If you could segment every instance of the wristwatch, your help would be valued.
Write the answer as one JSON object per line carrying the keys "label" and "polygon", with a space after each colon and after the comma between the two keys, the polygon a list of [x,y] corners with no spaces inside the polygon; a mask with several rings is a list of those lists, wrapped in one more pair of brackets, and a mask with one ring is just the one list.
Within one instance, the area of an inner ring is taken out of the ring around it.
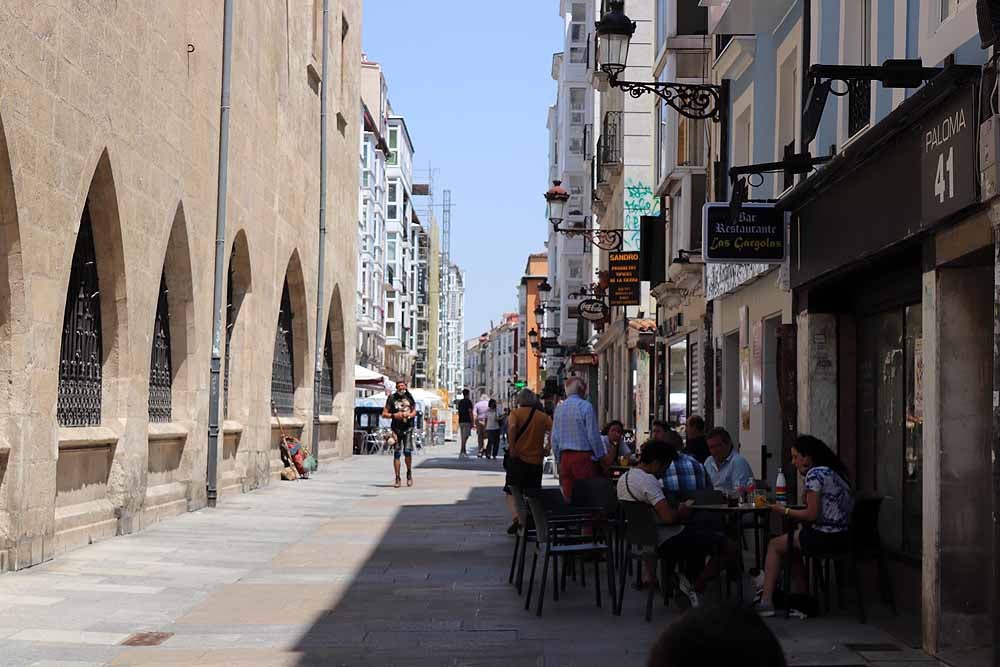
{"label": "wristwatch", "polygon": [[790,512],[790,508],[788,507],[786,507],[784,511],[784,514],[786,517],[789,516]]}

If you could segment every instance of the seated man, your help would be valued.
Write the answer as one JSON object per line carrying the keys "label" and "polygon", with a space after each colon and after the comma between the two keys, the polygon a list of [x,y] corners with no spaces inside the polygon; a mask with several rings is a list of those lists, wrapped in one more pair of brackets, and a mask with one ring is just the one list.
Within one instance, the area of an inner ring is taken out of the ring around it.
{"label": "seated man", "polygon": [[[691,508],[684,503],[675,509],[667,501],[659,479],[679,455],[666,443],[649,441],[642,448],[638,466],[624,473],[617,483],[617,496],[620,501],[645,503],[652,506],[661,524],[658,528],[659,549],[661,554],[680,561],[699,559],[704,564],[693,583],[682,573],[678,573],[678,586],[694,608],[701,604],[700,596],[709,581],[718,571],[718,562],[714,552],[720,549],[729,554],[730,548],[722,535],[695,525],[685,525],[681,523],[691,516]],[[655,578],[653,569],[648,563],[644,563],[644,582],[651,585]],[[705,565],[705,553],[712,553],[711,557]]]}
{"label": "seated man", "polygon": [[737,452],[730,435],[724,428],[717,427],[710,430],[706,437],[709,451],[711,455],[706,461],[705,467],[714,489],[722,491],[730,491],[754,479],[753,471],[748,461]]}
{"label": "seated man", "polygon": [[711,488],[708,476],[704,467],[692,456],[683,452],[684,444],[679,434],[661,421],[654,421],[652,427],[651,440],[664,443],[678,454],[663,475],[663,488],[669,492],[688,492]]}

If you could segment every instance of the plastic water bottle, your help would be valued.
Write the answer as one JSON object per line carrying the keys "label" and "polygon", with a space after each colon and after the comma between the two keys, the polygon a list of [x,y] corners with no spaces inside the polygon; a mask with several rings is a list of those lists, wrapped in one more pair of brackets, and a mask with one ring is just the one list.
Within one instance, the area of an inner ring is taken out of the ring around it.
{"label": "plastic water bottle", "polygon": [[786,479],[783,472],[779,470],[776,481],[775,488],[776,501],[784,504],[787,500],[787,490]]}

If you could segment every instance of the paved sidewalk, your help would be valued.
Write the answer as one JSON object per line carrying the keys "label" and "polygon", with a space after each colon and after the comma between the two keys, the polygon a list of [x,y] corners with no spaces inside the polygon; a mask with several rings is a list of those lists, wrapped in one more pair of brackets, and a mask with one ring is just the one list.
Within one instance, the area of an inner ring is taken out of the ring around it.
{"label": "paved sidewalk", "polygon": [[[523,602],[506,582],[512,541],[504,532],[507,517],[500,490],[504,479],[498,461],[456,460],[457,447],[447,445],[417,458],[414,488],[393,489],[390,457],[360,457],[328,465],[312,480],[282,483],[225,501],[221,507],[176,517],[138,535],[116,538],[75,551],[45,565],[0,577],[0,666],[161,665],[373,665],[481,667],[642,666],[653,638],[679,611],[657,606],[652,625],[642,621],[642,595],[629,591],[622,618],[594,606],[593,590],[572,585],[557,604],[548,599],[542,620],[522,610]],[[881,631],[847,620],[772,621],[795,665],[937,664],[920,653],[896,643]],[[901,650],[861,654],[843,646],[846,642],[895,645]]]}

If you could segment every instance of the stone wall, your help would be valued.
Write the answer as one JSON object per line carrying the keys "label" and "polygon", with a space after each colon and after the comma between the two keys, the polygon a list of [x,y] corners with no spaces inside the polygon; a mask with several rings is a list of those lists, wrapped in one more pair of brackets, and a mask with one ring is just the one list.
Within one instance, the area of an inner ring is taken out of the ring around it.
{"label": "stone wall", "polygon": [[[153,520],[204,506],[211,343],[223,3],[133,0],[38,3],[34,0],[8,0],[0,5],[0,305],[0,370],[5,390],[0,402],[0,568],[28,567],[75,545],[136,530]],[[319,195],[320,49],[313,43],[319,1],[291,3],[235,3],[230,165],[226,259],[230,258],[238,313],[232,335],[229,412],[220,444],[220,485],[247,490],[271,483],[272,434],[270,378],[279,300],[287,275],[294,316],[295,419],[303,423],[304,442],[311,442],[316,305]],[[354,327],[343,325],[355,312],[356,237],[361,26],[361,0],[330,0],[328,257],[320,310],[332,333],[337,391],[334,414],[325,420],[323,457],[349,454],[351,424]],[[102,412],[99,426],[61,429],[56,421],[61,335],[73,251],[85,203],[92,217],[101,299],[102,335]],[[171,423],[151,425],[147,416],[151,341],[162,270],[168,287],[173,374]]]}

